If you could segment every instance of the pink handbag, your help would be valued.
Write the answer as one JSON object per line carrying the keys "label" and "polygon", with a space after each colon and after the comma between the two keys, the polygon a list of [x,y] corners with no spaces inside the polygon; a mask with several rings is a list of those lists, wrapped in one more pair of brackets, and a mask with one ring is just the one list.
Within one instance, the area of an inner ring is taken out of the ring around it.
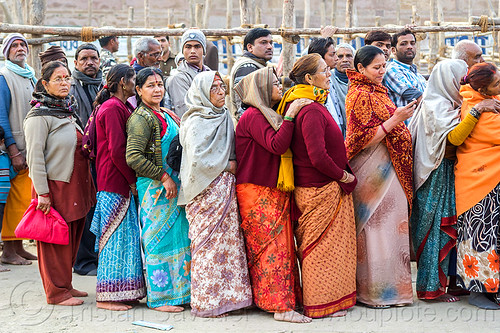
{"label": "pink handbag", "polygon": [[21,238],[31,239],[53,244],[65,245],[69,245],[69,228],[66,222],[56,210],[52,206],[47,216],[40,210],[36,210],[38,199],[32,199],[29,206],[15,230],[16,237]]}

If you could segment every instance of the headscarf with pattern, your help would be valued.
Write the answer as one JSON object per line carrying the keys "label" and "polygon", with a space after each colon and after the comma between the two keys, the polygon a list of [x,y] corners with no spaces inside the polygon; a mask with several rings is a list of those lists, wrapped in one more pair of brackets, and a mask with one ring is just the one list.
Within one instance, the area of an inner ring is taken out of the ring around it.
{"label": "headscarf with pattern", "polygon": [[[374,137],[380,125],[391,117],[396,109],[396,107],[387,94],[387,88],[379,84],[374,83],[364,75],[352,70],[347,70],[347,74],[349,78],[350,85],[346,100],[347,132],[345,141],[347,152],[347,156],[350,160],[363,149]],[[386,145],[393,165],[399,180],[402,186],[410,206],[412,205],[413,193],[413,176],[412,171],[413,163],[411,134],[402,121],[388,133],[382,141]]]}

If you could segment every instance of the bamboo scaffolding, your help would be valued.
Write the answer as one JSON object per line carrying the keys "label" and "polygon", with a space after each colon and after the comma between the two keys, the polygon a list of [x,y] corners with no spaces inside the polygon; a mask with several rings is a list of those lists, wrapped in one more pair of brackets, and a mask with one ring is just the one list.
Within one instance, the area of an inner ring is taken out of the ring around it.
{"label": "bamboo scaffolding", "polygon": [[[72,40],[69,37],[81,38],[82,27],[60,27],[40,26],[0,23],[0,33],[8,33],[15,32],[28,34],[47,35],[55,35],[54,38],[60,38],[64,36],[65,40]],[[100,28],[93,28],[92,33],[95,38],[112,35],[119,36],[153,36],[157,35],[176,36],[180,36],[187,30],[184,28],[166,28],[156,29],[134,28],[121,28],[104,27]],[[482,28],[477,25],[465,25],[418,26],[410,28],[414,33],[451,32],[455,32],[474,33],[481,32]],[[336,34],[342,35],[365,34],[374,30],[380,30],[390,33],[398,32],[405,27],[401,26],[391,26],[389,27],[361,27],[343,28],[339,27]],[[320,35],[320,28],[268,28],[273,35],[280,35],[289,37],[301,35]],[[245,36],[249,30],[248,28],[234,28],[230,29],[201,29],[204,34],[208,37],[216,37]],[[500,30],[500,27],[487,25],[486,32],[496,31]],[[39,43],[42,39],[33,39],[31,44]],[[498,18],[498,24],[500,26],[500,18]]]}

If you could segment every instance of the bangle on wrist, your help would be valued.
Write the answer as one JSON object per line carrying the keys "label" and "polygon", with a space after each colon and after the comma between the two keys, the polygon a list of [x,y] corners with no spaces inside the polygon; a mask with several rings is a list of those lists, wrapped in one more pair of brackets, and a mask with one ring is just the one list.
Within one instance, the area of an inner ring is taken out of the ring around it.
{"label": "bangle on wrist", "polygon": [[49,193],[45,194],[41,194],[38,196],[46,198],[49,197]]}
{"label": "bangle on wrist", "polygon": [[349,176],[347,172],[344,169],[343,174],[343,176],[339,181],[343,183],[344,183],[348,180]]}
{"label": "bangle on wrist", "polygon": [[163,172],[165,173],[163,174],[160,181],[163,183],[164,182],[169,178],[169,176],[167,172]]}
{"label": "bangle on wrist", "polygon": [[385,128],[383,124],[383,123],[380,125],[382,129],[386,136],[387,134],[388,136],[388,132]]}
{"label": "bangle on wrist", "polygon": [[15,154],[9,157],[12,159],[13,158],[21,155],[21,152],[19,152]]}
{"label": "bangle on wrist", "polygon": [[292,121],[293,123],[294,120],[295,119],[289,116],[284,116],[284,120]]}
{"label": "bangle on wrist", "polygon": [[479,119],[479,118],[481,114],[474,106],[473,109],[472,107],[469,113],[477,119]]}

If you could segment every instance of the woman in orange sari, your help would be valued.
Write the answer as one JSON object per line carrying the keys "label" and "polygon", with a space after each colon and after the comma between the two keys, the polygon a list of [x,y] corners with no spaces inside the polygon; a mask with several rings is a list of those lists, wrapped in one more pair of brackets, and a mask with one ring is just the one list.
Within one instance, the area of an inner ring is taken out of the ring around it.
{"label": "woman in orange sari", "polygon": [[313,102],[305,99],[296,100],[288,110],[284,118],[271,108],[278,104],[282,96],[281,86],[273,68],[265,67],[252,73],[243,78],[234,89],[244,103],[248,107],[240,119],[236,131],[236,155],[238,166],[236,177],[236,189],[246,246],[254,303],[263,310],[273,312],[276,320],[302,323],[311,322],[311,318],[302,315],[294,311],[298,304],[301,294],[290,213],[290,193],[279,190],[277,186],[280,157],[290,147],[294,126],[294,118],[303,105]]}
{"label": "woman in orange sari", "polygon": [[[286,166],[292,155],[286,152],[282,157],[279,181],[286,189],[295,187],[294,198],[301,213],[295,232],[303,282],[304,315],[314,318],[345,316],[348,309],[356,303],[356,285],[355,281],[356,269],[356,247],[354,213],[351,193],[357,182],[348,163],[342,132],[330,113],[324,105],[330,85],[331,70],[319,54],[310,54],[300,58],[294,65],[289,77],[297,84],[287,91],[278,108],[281,115],[296,99],[305,98],[315,101],[304,107],[295,119],[295,125],[291,148],[293,154],[293,166]],[[294,177],[291,184],[288,178],[290,172]]]}
{"label": "woman in orange sari", "polygon": [[356,70],[347,70],[350,85],[346,100],[347,129],[346,144],[348,157],[359,182],[353,194],[356,217],[357,239],[357,300],[369,307],[378,308],[386,308],[392,305],[403,305],[412,303],[412,286],[410,264],[409,231],[408,225],[409,215],[408,205],[412,202],[413,193],[412,178],[412,143],[410,134],[403,122],[413,114],[415,101],[397,109],[387,94],[387,88],[381,85],[385,72],[385,58],[382,50],[373,46],[365,46],[357,51],[354,62]]}
{"label": "woman in orange sari", "polygon": [[457,242],[457,284],[463,288],[470,291],[469,303],[483,309],[500,309],[499,285],[500,269],[498,252],[500,237],[500,165],[498,161],[500,157],[500,114],[489,112],[480,114],[473,106],[486,99],[495,99],[500,100],[500,73],[494,64],[486,63],[480,63],[471,67],[467,75],[463,78],[460,93],[463,98],[461,113],[462,120],[470,113],[478,119],[477,124],[464,142],[457,150],[457,162],[455,168],[455,185],[458,235]]}

